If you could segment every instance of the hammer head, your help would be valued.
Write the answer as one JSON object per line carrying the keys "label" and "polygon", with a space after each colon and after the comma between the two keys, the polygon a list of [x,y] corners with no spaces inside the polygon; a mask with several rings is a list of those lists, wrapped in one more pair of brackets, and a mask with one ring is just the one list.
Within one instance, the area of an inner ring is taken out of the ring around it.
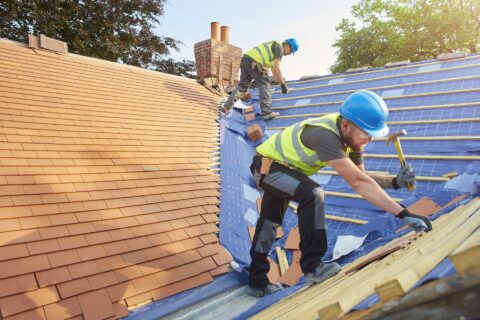
{"label": "hammer head", "polygon": [[406,131],[402,129],[401,131],[395,132],[390,135],[389,136],[387,140],[386,139],[386,144],[387,146],[392,142],[398,141],[398,139],[400,136],[404,136],[408,134],[407,133]]}

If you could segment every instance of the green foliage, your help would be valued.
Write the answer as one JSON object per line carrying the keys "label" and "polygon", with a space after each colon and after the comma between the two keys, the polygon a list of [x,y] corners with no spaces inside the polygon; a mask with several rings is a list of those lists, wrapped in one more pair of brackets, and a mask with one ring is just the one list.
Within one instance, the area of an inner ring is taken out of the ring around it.
{"label": "green foliage", "polygon": [[383,66],[389,62],[406,60],[417,61],[435,58],[439,54],[467,50],[473,53],[479,52],[480,44],[480,0],[360,0],[359,4],[352,6],[352,14],[355,19],[351,21],[345,19],[335,28],[342,33],[334,44],[337,57],[336,61],[330,69],[333,73],[343,72],[350,68],[365,66],[376,67]]}
{"label": "green foliage", "polygon": [[1,0],[0,5],[0,37],[26,43],[29,34],[37,35],[41,33],[47,36],[67,42],[70,52],[106,60],[114,61],[159,71],[167,72],[191,78],[195,77],[195,67],[192,61],[185,60],[177,62],[167,58],[172,50],[179,51],[179,46],[183,44],[174,38],[158,36],[152,30],[160,24],[158,19],[163,15],[165,0],[27,0]]}

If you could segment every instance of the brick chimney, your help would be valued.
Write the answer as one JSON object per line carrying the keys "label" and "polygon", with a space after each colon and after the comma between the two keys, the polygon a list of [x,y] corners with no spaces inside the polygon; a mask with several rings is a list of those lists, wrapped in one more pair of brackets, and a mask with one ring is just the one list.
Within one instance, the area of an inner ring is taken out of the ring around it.
{"label": "brick chimney", "polygon": [[207,40],[202,41],[195,44],[194,49],[197,72],[197,78],[201,80],[208,78],[214,78],[218,80],[218,83],[224,86],[229,86],[238,83],[240,62],[242,54],[241,48],[229,44],[230,30],[229,26],[222,26],[217,22],[211,22],[211,38]]}

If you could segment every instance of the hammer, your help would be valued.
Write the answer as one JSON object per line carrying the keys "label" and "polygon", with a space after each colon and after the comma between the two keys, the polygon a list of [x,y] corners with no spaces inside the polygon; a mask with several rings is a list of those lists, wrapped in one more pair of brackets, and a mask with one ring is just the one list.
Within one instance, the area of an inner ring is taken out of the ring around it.
{"label": "hammer", "polygon": [[[407,135],[406,131],[402,129],[403,130],[394,133],[390,135],[386,141],[386,145],[388,146],[391,142],[393,142],[399,158],[401,167],[405,167],[406,163],[406,161],[400,143],[399,137]],[[409,191],[411,192],[411,191],[415,190],[415,185],[409,183],[407,186]]]}

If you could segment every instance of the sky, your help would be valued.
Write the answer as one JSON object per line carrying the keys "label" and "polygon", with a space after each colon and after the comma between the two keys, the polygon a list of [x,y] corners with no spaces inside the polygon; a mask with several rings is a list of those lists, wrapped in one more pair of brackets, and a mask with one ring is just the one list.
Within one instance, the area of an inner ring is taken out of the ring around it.
{"label": "sky", "polygon": [[230,44],[240,47],[244,52],[261,43],[273,40],[282,41],[293,36],[299,43],[299,51],[293,56],[287,56],[282,59],[282,70],[284,77],[288,80],[294,80],[304,76],[329,74],[329,68],[335,61],[335,50],[332,46],[341,34],[334,29],[343,18],[352,19],[351,8],[359,0],[295,0],[291,1],[273,0],[171,0],[165,4],[164,16],[160,18],[159,35],[171,37],[184,43],[180,53],[175,53],[170,56],[178,60],[184,59],[194,60],[194,44],[210,38],[210,23],[214,21],[230,27]]}

